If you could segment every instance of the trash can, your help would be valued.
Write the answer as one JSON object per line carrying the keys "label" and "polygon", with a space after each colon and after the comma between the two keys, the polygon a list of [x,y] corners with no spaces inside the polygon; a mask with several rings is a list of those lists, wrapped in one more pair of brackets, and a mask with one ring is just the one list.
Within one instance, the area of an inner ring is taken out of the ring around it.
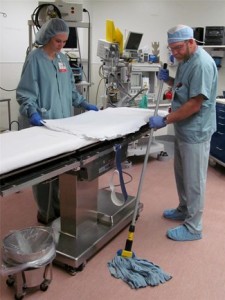
{"label": "trash can", "polygon": [[[52,228],[48,227],[37,226],[35,227],[31,227],[20,230],[14,231],[8,235],[3,240],[2,253],[3,267],[1,270],[1,274],[9,276],[6,282],[8,286],[14,286],[16,289],[15,299],[20,300],[29,292],[39,289],[46,291],[52,279],[52,262],[55,257],[56,253],[55,245]],[[43,273],[39,276],[41,281],[37,281],[37,270],[40,275],[41,271]],[[35,273],[35,279],[30,277]]]}

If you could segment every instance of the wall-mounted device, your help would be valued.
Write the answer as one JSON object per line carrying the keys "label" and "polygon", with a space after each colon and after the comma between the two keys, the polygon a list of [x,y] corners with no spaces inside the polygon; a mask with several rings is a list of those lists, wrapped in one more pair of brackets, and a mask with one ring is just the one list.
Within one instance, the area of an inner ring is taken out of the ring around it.
{"label": "wall-mounted device", "polygon": [[65,2],[61,0],[56,0],[55,2],[39,1],[38,3],[39,7],[42,6],[40,11],[39,16],[41,20],[39,21],[45,22],[50,18],[52,18],[52,13],[54,13],[54,9],[56,8],[60,13],[62,19],[67,22],[81,22],[82,20],[83,7],[82,4],[71,3]]}
{"label": "wall-mounted device", "polygon": [[225,26],[207,26],[205,29],[205,45],[225,45]]}

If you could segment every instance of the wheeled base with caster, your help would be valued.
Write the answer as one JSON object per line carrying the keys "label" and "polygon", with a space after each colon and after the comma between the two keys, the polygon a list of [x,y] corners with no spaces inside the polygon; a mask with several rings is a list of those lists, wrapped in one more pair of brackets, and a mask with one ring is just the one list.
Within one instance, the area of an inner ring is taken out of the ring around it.
{"label": "wheeled base with caster", "polygon": [[38,269],[33,268],[27,269],[19,272],[15,274],[9,275],[6,281],[6,284],[10,287],[14,287],[16,291],[15,295],[15,299],[17,300],[21,300],[28,293],[39,290],[43,291],[47,291],[48,287],[52,280],[52,263],[50,263]]}

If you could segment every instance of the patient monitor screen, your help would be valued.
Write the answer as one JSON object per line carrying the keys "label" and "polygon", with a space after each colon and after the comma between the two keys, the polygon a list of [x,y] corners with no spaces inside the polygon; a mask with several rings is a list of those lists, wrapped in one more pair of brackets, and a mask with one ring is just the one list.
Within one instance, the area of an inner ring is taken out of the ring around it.
{"label": "patient monitor screen", "polygon": [[77,48],[77,31],[75,27],[69,27],[69,34],[68,39],[64,47],[65,49],[70,48],[68,49],[73,49]]}
{"label": "patient monitor screen", "polygon": [[142,33],[130,32],[129,33],[126,40],[124,47],[124,50],[127,51],[137,51],[139,48],[143,34]]}

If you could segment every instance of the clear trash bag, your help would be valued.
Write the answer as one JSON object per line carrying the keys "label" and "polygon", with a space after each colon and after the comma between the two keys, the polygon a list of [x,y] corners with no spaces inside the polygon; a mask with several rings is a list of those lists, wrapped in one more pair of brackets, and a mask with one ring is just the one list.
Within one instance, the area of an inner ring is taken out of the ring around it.
{"label": "clear trash bag", "polygon": [[56,252],[52,229],[49,227],[35,226],[37,227],[31,227],[20,230],[14,231],[5,237],[2,242],[2,258],[3,262],[2,267],[0,270],[0,275],[5,275],[14,274],[20,271],[30,268],[38,268],[51,262],[55,258]]}

